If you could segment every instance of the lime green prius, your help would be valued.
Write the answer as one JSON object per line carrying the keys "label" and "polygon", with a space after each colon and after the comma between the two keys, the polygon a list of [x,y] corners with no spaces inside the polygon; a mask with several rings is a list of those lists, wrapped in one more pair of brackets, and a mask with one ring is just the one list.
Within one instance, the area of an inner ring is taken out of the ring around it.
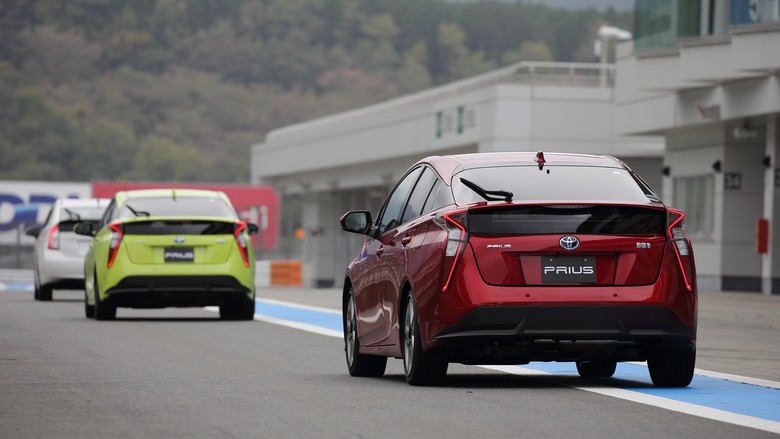
{"label": "lime green prius", "polygon": [[147,308],[219,306],[220,318],[232,320],[253,320],[255,305],[255,260],[249,235],[257,232],[257,225],[240,221],[226,194],[216,191],[171,189],[119,191],[110,202],[99,224],[79,223],[74,230],[77,234],[95,237],[85,258],[85,312],[87,317],[99,320],[115,319],[117,307]]}

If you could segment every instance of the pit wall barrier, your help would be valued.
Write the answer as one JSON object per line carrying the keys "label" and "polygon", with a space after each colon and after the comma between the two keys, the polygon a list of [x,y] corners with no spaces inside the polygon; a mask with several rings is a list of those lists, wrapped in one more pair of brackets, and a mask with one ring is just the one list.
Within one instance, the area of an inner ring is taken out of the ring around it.
{"label": "pit wall barrier", "polygon": [[257,287],[286,286],[302,286],[302,264],[300,260],[262,260],[256,262],[256,274],[255,283]]}

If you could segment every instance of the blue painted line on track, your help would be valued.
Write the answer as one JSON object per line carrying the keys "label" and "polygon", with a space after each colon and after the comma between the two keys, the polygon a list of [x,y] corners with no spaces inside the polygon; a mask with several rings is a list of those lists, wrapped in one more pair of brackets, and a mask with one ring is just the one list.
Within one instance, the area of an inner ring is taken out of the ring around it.
{"label": "blue painted line on track", "polygon": [[255,313],[264,316],[303,323],[339,331],[343,330],[342,323],[342,319],[340,315],[317,311],[257,301],[255,305]]}
{"label": "blue painted line on track", "polygon": [[0,282],[0,290],[15,290],[30,291],[34,289],[33,284],[24,282]]}
{"label": "blue painted line on track", "polygon": [[[619,363],[613,378],[609,379],[583,380],[583,388],[592,383],[601,386],[608,386],[702,406],[773,421],[780,422],[780,389],[771,388],[696,375],[690,385],[685,388],[658,388],[653,385],[646,366],[628,363]],[[342,323],[340,315],[262,302],[257,302],[256,313],[264,316],[303,323],[341,331]],[[534,362],[520,367],[564,376],[578,376],[575,363]]]}
{"label": "blue painted line on track", "polygon": [[[688,387],[675,389],[654,387],[652,383],[646,366],[619,362],[613,379],[600,379],[584,381],[584,387],[590,382],[697,405],[773,421],[780,422],[780,389],[771,388],[696,375]],[[336,314],[272,303],[257,301],[255,310],[256,314],[277,319],[302,323],[342,332],[342,317]],[[520,367],[563,376],[577,376],[576,366],[572,363],[533,362]],[[33,285],[29,283],[13,282],[0,282],[0,289],[29,291],[33,289]]]}
{"label": "blue painted line on track", "polygon": [[[613,386],[641,393],[745,415],[780,422],[780,390],[697,375],[689,386],[684,388],[660,388],[653,385],[646,366],[628,363],[619,363],[612,379],[591,380],[600,384]],[[555,375],[578,376],[575,363],[549,363],[533,362],[521,367],[550,373]]]}

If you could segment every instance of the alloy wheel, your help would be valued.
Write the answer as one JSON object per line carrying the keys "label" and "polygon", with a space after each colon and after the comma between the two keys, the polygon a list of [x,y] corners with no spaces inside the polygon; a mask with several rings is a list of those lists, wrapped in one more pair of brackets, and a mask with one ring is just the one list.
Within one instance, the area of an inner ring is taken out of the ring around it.
{"label": "alloy wheel", "polygon": [[407,306],[404,322],[404,365],[406,374],[409,374],[413,365],[415,344],[414,335],[414,322],[416,317],[413,302],[409,299]]}
{"label": "alloy wheel", "polygon": [[345,325],[345,346],[348,365],[352,365],[354,363],[356,330],[356,319],[355,312],[354,299],[351,295],[348,303],[347,314]]}

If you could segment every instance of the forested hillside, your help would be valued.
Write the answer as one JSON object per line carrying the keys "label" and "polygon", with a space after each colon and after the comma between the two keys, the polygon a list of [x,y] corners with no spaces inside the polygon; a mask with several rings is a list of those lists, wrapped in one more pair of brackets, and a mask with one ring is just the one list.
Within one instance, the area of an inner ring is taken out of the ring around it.
{"label": "forested hillside", "polygon": [[0,179],[84,180],[103,179],[247,182],[249,147],[273,128],[376,102],[523,60],[592,61],[593,37],[598,26],[605,23],[631,29],[631,13],[610,10],[557,10],[534,4],[497,2],[453,3],[434,0],[3,0],[0,4]]}

